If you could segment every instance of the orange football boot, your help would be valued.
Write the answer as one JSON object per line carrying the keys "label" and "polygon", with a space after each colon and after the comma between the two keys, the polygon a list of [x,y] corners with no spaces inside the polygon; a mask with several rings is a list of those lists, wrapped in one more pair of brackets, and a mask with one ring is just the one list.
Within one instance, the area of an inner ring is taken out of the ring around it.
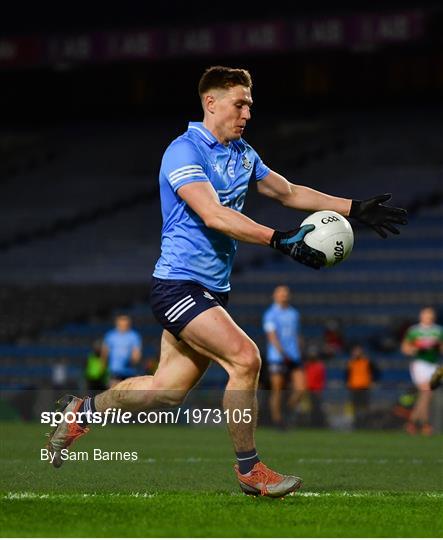
{"label": "orange football boot", "polygon": [[238,465],[235,465],[236,474],[243,492],[249,495],[258,495],[272,497],[282,497],[301,488],[302,484],[302,479],[295,476],[288,476],[280,474],[266,467],[262,462],[258,462],[254,466],[251,472],[246,475],[242,475],[239,471]]}
{"label": "orange football boot", "polygon": [[[63,463],[63,456],[62,451],[72,445],[74,441],[88,432],[89,428],[82,427],[75,422],[69,423],[64,420],[58,424],[49,435],[49,440],[46,446],[52,455],[52,464],[55,468],[59,468]],[[65,414],[69,412],[75,414],[77,413],[84,400],[72,395],[66,395],[57,401],[57,411],[61,412]]]}

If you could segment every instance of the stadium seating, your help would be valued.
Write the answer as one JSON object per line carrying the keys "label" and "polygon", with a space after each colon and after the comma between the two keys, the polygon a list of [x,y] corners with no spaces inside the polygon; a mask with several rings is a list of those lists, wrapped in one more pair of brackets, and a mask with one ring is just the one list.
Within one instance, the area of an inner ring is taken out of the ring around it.
{"label": "stadium seating", "polygon": [[[349,260],[336,268],[315,272],[298,265],[283,257],[269,257],[259,265],[253,265],[233,275],[233,290],[230,301],[230,310],[236,320],[264,351],[265,345],[261,325],[262,312],[269,303],[274,286],[279,283],[288,283],[294,292],[294,304],[301,310],[304,337],[311,341],[321,341],[326,319],[331,318],[340,319],[348,342],[362,342],[367,346],[384,373],[382,381],[387,391],[398,385],[405,387],[409,385],[407,362],[392,345],[398,346],[399,335],[393,335],[393,321],[400,327],[413,322],[420,307],[425,303],[443,307],[441,233],[438,226],[443,214],[441,207],[412,218],[406,233],[397,239],[388,240],[395,248],[390,249],[370,231],[359,231],[354,252]],[[42,322],[47,317],[46,327],[56,326],[21,344],[0,347],[3,367],[0,371],[0,381],[5,385],[13,380],[31,383],[38,374],[50,376],[50,367],[56,358],[68,358],[71,366],[81,372],[85,357],[92,343],[110,328],[113,308],[124,308],[132,317],[136,326],[143,336],[146,356],[157,356],[161,329],[151,313],[146,286],[76,285],[29,289],[33,295],[27,296],[23,290],[21,302],[16,290],[10,293],[17,307],[25,305],[23,300],[28,299],[31,313]],[[331,384],[342,388],[345,357],[341,356],[328,362],[328,377]],[[203,381],[207,385],[221,385],[225,379],[224,373],[214,366]],[[26,333],[26,319],[23,312],[17,312],[17,320],[21,321],[21,333]],[[390,339],[390,347],[379,347],[380,342]],[[65,321],[69,323],[60,325],[55,322]],[[26,372],[26,365],[34,367]],[[20,369],[16,364],[20,358]]]}
{"label": "stadium seating", "polygon": [[[1,185],[0,242],[0,280],[79,282],[122,282],[143,280],[158,254],[160,223],[157,183],[157,174],[162,153],[169,139],[186,127],[186,121],[178,119],[157,131],[157,125],[101,126],[77,128],[52,137],[50,142],[57,145],[51,160],[42,160],[39,166],[15,176]],[[417,203],[441,202],[441,112],[408,112],[408,121],[391,115],[388,120],[382,116],[346,115],[300,120],[265,118],[252,123],[247,137],[267,163],[293,180],[338,195],[361,197],[389,190],[395,193],[393,203],[412,206]],[[250,189],[244,210],[258,221],[283,229],[299,221],[303,215],[280,207]],[[243,245],[238,254],[237,267],[261,257],[260,248]]]}
{"label": "stadium seating", "polygon": [[[176,122],[170,130],[164,128],[156,139],[154,126],[125,126],[109,132],[101,127],[64,134],[53,147],[47,142],[34,148],[55,148],[49,159],[37,161],[38,167],[17,171],[1,184],[2,202],[0,246],[0,328],[1,388],[35,384],[37,380],[49,380],[54,359],[68,359],[72,377],[81,377],[85,357],[92,343],[110,327],[115,310],[126,309],[143,335],[146,356],[157,356],[161,329],[150,312],[147,284],[158,253],[161,222],[156,183],[159,159],[171,133],[179,133]],[[339,195],[361,197],[392,190],[394,204],[405,205],[412,211],[410,224],[399,237],[383,241],[372,232],[355,226],[356,243],[351,258],[337,268],[314,272],[260,246],[240,245],[232,281],[231,313],[264,351],[261,317],[276,283],[290,284],[303,319],[303,332],[308,340],[321,340],[327,318],[340,319],[348,340],[364,342],[383,370],[385,399],[399,386],[408,386],[407,362],[398,353],[398,328],[415,320],[419,307],[428,303],[442,310],[443,252],[441,181],[441,144],[440,113],[419,115],[412,110],[408,122],[394,118],[347,116],[280,122],[266,119],[251,131],[250,141],[270,166],[298,182]],[[285,230],[297,224],[303,214],[282,208],[251,190],[244,211],[256,220]],[[331,395],[343,389],[344,356],[329,361],[328,368]],[[223,370],[213,366],[204,380],[204,385],[220,387],[226,379]],[[138,195],[149,191],[150,197]]]}

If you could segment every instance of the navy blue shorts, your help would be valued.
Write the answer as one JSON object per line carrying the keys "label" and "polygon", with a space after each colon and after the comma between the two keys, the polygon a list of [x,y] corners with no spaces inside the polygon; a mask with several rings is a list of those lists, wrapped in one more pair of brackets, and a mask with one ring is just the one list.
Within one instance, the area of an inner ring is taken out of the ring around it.
{"label": "navy blue shorts", "polygon": [[228,293],[222,293],[213,291],[196,282],[188,280],[166,280],[152,277],[151,288],[150,303],[153,314],[161,325],[179,339],[179,334],[188,323],[201,313],[215,306],[220,306],[226,309],[229,295]]}
{"label": "navy blue shorts", "polygon": [[291,361],[289,362],[268,362],[268,370],[269,374],[287,374],[297,369],[301,369],[304,367],[300,361]]}

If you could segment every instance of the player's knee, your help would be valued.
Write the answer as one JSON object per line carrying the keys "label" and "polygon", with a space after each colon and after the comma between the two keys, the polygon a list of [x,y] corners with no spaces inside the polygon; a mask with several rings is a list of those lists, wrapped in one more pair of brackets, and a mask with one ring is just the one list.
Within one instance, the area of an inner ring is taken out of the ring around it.
{"label": "player's knee", "polygon": [[259,351],[256,345],[251,341],[244,341],[242,344],[233,363],[233,375],[255,378],[259,373],[261,366],[261,360]]}

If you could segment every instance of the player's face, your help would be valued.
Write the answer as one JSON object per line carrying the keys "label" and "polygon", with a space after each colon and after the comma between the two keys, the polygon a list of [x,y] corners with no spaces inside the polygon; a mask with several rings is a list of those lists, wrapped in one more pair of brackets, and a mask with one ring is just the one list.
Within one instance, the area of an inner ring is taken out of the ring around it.
{"label": "player's face", "polygon": [[436,316],[435,317],[435,312],[433,309],[429,308],[424,308],[420,313],[420,322],[425,325],[430,325],[434,324]]}
{"label": "player's face", "polygon": [[247,123],[251,117],[250,111],[252,104],[251,90],[243,86],[235,86],[225,90],[223,90],[215,93],[214,107],[213,111],[216,137],[224,144],[228,144],[231,140],[237,140],[241,138]]}
{"label": "player's face", "polygon": [[127,317],[120,317],[116,319],[116,325],[117,329],[121,332],[125,332],[129,330],[130,326],[130,319]]}
{"label": "player's face", "polygon": [[288,305],[290,300],[290,292],[288,288],[284,286],[280,286],[275,289],[274,294],[274,302],[280,305]]}
{"label": "player's face", "polygon": [[351,356],[355,358],[358,358],[364,355],[364,353],[363,348],[359,346],[354,346],[351,352]]}

